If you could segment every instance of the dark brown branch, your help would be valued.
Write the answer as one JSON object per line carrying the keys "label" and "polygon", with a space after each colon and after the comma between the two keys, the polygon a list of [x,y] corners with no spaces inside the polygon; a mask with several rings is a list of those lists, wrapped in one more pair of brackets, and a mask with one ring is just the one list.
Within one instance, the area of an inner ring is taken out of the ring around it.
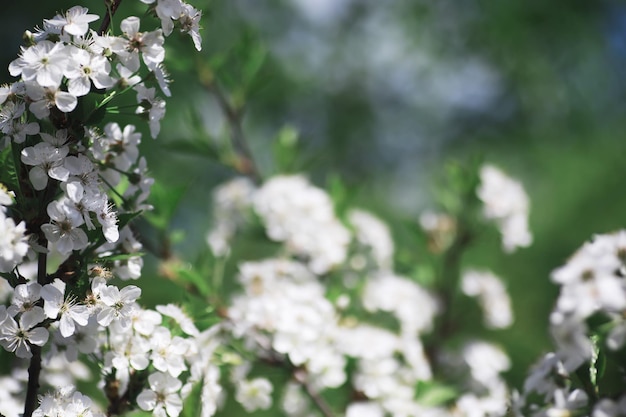
{"label": "dark brown branch", "polygon": [[38,404],[39,378],[41,370],[41,346],[32,345],[31,348],[32,356],[28,370],[28,379],[26,401],[25,399],[24,417],[31,417]]}
{"label": "dark brown branch", "polygon": [[[36,345],[31,345],[32,356],[28,370],[28,380],[24,411],[24,417],[31,417],[38,404],[38,394],[40,386],[39,382],[41,370],[41,347]],[[47,277],[46,273],[47,263],[47,253],[43,252],[38,254],[38,263],[37,282],[42,286],[47,283]],[[40,232],[38,244],[47,249],[48,242],[44,235]]]}
{"label": "dark brown branch", "polygon": [[205,83],[205,87],[214,95],[230,127],[233,146],[238,158],[236,169],[243,174],[248,176],[258,184],[262,182],[262,178],[250,150],[242,127],[243,111],[234,107],[227,98],[225,94],[214,80],[208,84]]}
{"label": "dark brown branch", "polygon": [[113,16],[116,12],[122,0],[105,0],[106,8],[107,6],[107,11],[103,19],[103,21],[98,31],[98,35],[104,35],[109,28]]}

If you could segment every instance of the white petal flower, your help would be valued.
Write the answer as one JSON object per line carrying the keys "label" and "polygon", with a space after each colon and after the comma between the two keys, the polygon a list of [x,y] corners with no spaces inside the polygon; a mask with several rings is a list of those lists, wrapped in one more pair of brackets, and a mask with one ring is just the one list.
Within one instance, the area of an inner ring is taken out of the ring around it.
{"label": "white petal flower", "polygon": [[141,289],[133,285],[126,286],[121,291],[117,286],[106,286],[100,290],[100,299],[103,305],[98,315],[98,323],[106,327],[115,319],[119,320],[124,328],[130,324],[131,314],[134,309],[134,302],[141,294]]}
{"label": "white petal flower", "polygon": [[99,15],[88,14],[88,9],[80,6],[75,6],[66,11],[64,15],[57,15],[52,19],[46,19],[45,21],[50,25],[59,29],[71,35],[78,36],[82,36],[86,34],[89,29],[89,23],[90,23],[99,19]]}
{"label": "white petal flower", "polygon": [[19,316],[19,324],[10,315],[0,326],[0,344],[7,350],[15,353],[18,357],[27,359],[32,357],[31,344],[42,346],[47,342],[49,335],[47,330],[42,327],[34,327],[38,324],[42,322],[45,317],[42,312],[28,311]]}
{"label": "white petal flower", "polygon": [[199,23],[202,15],[201,11],[188,4],[183,4],[183,10],[179,18],[180,23],[182,32],[187,33],[191,36],[196,50],[201,51],[202,47],[202,41],[201,37],[199,33],[200,28]]}
{"label": "white petal flower", "polygon": [[71,298],[65,298],[64,294],[65,290],[65,283],[59,279],[55,279],[54,283],[45,285],[41,291],[42,297],[44,300],[44,310],[48,318],[55,319],[60,314],[60,332],[63,337],[68,337],[75,333],[75,323],[81,326],[87,326],[89,318],[89,312],[86,306],[77,304],[76,300]]}
{"label": "white petal flower", "polygon": [[86,234],[83,230],[79,228],[84,222],[83,218],[78,211],[72,210],[66,205],[61,202],[53,201],[48,205],[47,209],[51,222],[47,224],[42,225],[41,228],[47,239],[51,242],[56,243],[58,251],[67,255],[74,250],[80,250],[86,248],[89,242]]}
{"label": "white petal flower", "polygon": [[34,310],[39,310],[40,313],[44,311],[37,304],[41,297],[41,285],[36,282],[30,282],[26,284],[20,284],[15,287],[11,304],[8,308],[8,311],[11,316],[15,316],[16,314]]}
{"label": "white petal flower", "polygon": [[68,146],[57,147],[45,142],[41,142],[31,147],[24,148],[21,153],[21,159],[24,164],[34,166],[29,172],[29,178],[33,186],[37,190],[43,190],[47,185],[48,181],[48,177],[61,181],[66,181],[69,176],[69,172],[63,165],[64,160],[69,151]]}
{"label": "white petal flower", "polygon": [[182,382],[168,374],[159,372],[151,374],[148,379],[150,390],[144,389],[137,398],[137,403],[141,409],[148,411],[152,411],[154,416],[161,417],[177,417],[182,410],[183,403],[179,391],[182,386]]}
{"label": "white petal flower", "polygon": [[17,76],[21,75],[24,81],[34,81],[42,87],[47,87],[56,88],[60,86],[63,75],[68,63],[69,55],[64,43],[55,43],[45,40],[25,49],[22,48],[21,57],[10,63],[9,70],[12,76]]}

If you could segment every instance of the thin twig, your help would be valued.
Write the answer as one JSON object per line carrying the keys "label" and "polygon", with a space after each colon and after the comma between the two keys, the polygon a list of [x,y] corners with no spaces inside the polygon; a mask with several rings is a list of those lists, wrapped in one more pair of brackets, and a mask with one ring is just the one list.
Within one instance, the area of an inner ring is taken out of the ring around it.
{"label": "thin twig", "polygon": [[242,127],[243,111],[237,109],[233,106],[217,83],[214,81],[209,84],[205,84],[206,89],[214,95],[223,113],[227,120],[230,127],[232,140],[234,149],[239,159],[237,169],[243,174],[248,176],[257,183],[262,182],[262,178],[250,150]]}
{"label": "thin twig", "polygon": [[335,417],[334,413],[328,404],[315,389],[313,389],[306,379],[306,374],[304,370],[300,369],[296,369],[293,374],[295,379],[304,389],[307,394],[316,405],[321,412],[325,417]]}
{"label": "thin twig", "polygon": [[122,0],[104,0],[107,7],[107,11],[103,19],[103,21],[98,31],[98,35],[104,35],[108,29],[111,23],[111,19],[116,12]]}

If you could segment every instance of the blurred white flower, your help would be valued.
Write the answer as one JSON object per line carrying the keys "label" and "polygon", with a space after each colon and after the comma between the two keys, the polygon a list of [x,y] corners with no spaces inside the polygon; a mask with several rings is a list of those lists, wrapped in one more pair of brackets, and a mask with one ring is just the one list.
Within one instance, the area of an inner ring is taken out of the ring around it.
{"label": "blurred white flower", "polygon": [[269,380],[265,378],[257,378],[250,380],[245,380],[241,381],[237,384],[235,397],[238,402],[243,406],[246,411],[251,412],[260,409],[264,410],[269,408],[272,404],[272,399],[271,395],[273,387]]}
{"label": "blurred white flower", "polygon": [[513,316],[510,298],[503,283],[499,278],[489,271],[468,270],[463,273],[461,280],[461,287],[464,293],[471,297],[477,297],[484,313],[484,318],[486,326],[492,328],[505,328],[510,326],[513,322]]}
{"label": "blurred white flower", "polygon": [[348,231],[335,216],[333,204],[327,193],[323,190],[312,185],[303,176],[276,176],[267,181],[256,193],[254,197],[254,208],[265,223],[267,233],[270,239],[285,243],[289,251],[297,255],[307,257],[309,266],[314,273],[323,274],[345,261],[347,253],[347,247],[350,241],[350,235]]}
{"label": "blurred white flower", "polygon": [[502,235],[502,244],[505,252],[513,252],[516,248],[529,246],[532,242],[532,236],[528,228],[529,199],[521,183],[508,176],[498,168],[492,165],[486,164],[481,167],[480,172],[481,183],[477,190],[477,195],[484,204],[483,213],[488,220],[493,220],[497,225]]}
{"label": "blurred white flower", "polygon": [[352,209],[348,214],[349,223],[355,228],[355,234],[356,238],[361,244],[370,248],[374,259],[380,269],[389,269],[393,267],[394,244],[388,226],[380,219],[368,212],[358,209]]}

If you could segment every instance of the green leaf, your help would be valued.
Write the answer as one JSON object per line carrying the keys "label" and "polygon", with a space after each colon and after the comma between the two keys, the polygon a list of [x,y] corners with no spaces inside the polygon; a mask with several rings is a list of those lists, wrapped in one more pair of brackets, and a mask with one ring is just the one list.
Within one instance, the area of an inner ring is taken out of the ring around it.
{"label": "green leaf", "polygon": [[417,402],[426,406],[433,406],[431,407],[442,405],[451,401],[458,397],[458,391],[453,387],[432,381],[418,381],[415,387],[415,393]]}
{"label": "green leaf", "polygon": [[143,212],[142,211],[138,211],[136,212],[131,212],[118,214],[118,228],[120,229],[124,227],[129,224],[132,220],[140,216]]}
{"label": "green leaf", "polygon": [[15,160],[14,150],[15,146],[9,146],[0,152],[0,183],[7,187],[8,190],[13,191],[19,196],[21,193]]}
{"label": "green leaf", "polygon": [[176,209],[187,189],[187,186],[171,186],[167,188],[162,185],[158,182],[154,183],[151,189],[150,202],[154,206],[154,210],[149,212],[144,212],[144,217],[156,228],[163,231],[167,229],[174,215]]}
{"label": "green leaf", "polygon": [[251,84],[264,64],[267,54],[266,48],[260,44],[254,44],[248,48],[248,57],[243,70],[243,84],[247,86]]}
{"label": "green leaf", "polygon": [[204,297],[210,293],[210,287],[207,276],[199,273],[192,269],[181,268],[176,271],[179,277],[185,281],[195,286],[201,293]]}
{"label": "green leaf", "polygon": [[276,169],[278,173],[288,173],[293,172],[296,164],[296,160],[298,156],[299,133],[296,129],[290,126],[286,126],[281,129],[278,134],[272,145],[273,155]]}

